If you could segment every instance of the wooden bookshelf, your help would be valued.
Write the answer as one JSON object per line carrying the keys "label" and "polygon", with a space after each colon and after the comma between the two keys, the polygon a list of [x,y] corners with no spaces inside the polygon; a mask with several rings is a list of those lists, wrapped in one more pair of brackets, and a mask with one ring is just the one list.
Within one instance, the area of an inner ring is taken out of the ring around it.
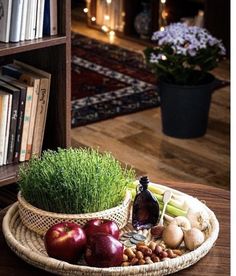
{"label": "wooden bookshelf", "polygon": [[[44,136],[43,149],[55,149],[59,147],[65,148],[70,146],[71,112],[70,106],[71,100],[71,34],[71,0],[58,0],[58,35],[50,37],[17,43],[0,43],[0,65],[6,64],[13,61],[14,58],[46,71],[52,74],[50,94],[45,132]],[[0,187],[17,181],[18,173],[19,163],[0,167]]]}

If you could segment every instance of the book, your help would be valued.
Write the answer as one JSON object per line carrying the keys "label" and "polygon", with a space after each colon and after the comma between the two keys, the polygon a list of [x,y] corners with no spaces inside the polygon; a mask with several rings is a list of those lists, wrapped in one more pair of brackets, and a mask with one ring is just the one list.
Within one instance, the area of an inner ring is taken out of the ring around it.
{"label": "book", "polygon": [[13,95],[9,94],[9,98],[7,108],[7,118],[6,127],[5,140],[4,145],[3,160],[3,164],[6,165],[7,163],[7,157],[9,142],[8,144],[9,139],[10,127],[11,118],[12,102],[12,96]]}
{"label": "book", "polygon": [[7,93],[3,91],[0,91],[0,166],[2,166],[4,162],[4,154],[6,135],[7,129],[7,125],[8,111],[9,99],[10,95]]}
{"label": "book", "polygon": [[7,158],[6,163],[9,164],[13,163],[14,159],[15,140],[16,138],[17,121],[18,117],[18,111],[20,96],[20,90],[0,80],[0,89],[12,95],[12,102],[11,119],[9,133],[9,137],[7,154]]}
{"label": "book", "polygon": [[38,98],[40,83],[40,78],[34,74],[26,71],[14,64],[7,64],[9,65],[4,65],[2,68],[2,74],[11,76],[17,79],[22,81],[26,84],[34,87],[33,95],[32,96],[32,103],[30,117],[29,128],[27,140],[27,144],[25,160],[29,160],[31,156],[32,152],[33,133],[34,133],[35,122],[37,109]]}
{"label": "book", "polygon": [[20,41],[21,27],[22,16],[23,8],[23,0],[13,0],[12,3],[12,10],[10,28],[10,36],[9,41],[12,42],[18,42]]}
{"label": "book", "polygon": [[30,122],[31,112],[32,104],[32,100],[34,91],[34,87],[32,86],[27,86],[26,100],[25,105],[25,110],[23,122],[23,128],[22,133],[20,150],[19,161],[25,161],[27,149],[27,144],[29,132]]}
{"label": "book", "polygon": [[35,125],[32,148],[32,154],[38,156],[40,155],[42,148],[44,133],[45,126],[46,122],[47,113],[49,98],[50,89],[51,75],[50,73],[44,71],[19,61],[14,60],[14,64],[15,64],[23,69],[36,74],[40,77],[40,84],[38,101]]}
{"label": "book", "polygon": [[57,0],[45,0],[44,16],[43,29],[43,34],[46,35],[56,35],[58,34],[57,19]]}
{"label": "book", "polygon": [[0,2],[0,41],[8,43],[9,42],[10,30],[11,15],[12,5],[12,0],[5,0]]}
{"label": "book", "polygon": [[44,10],[45,0],[38,0],[37,7],[37,12],[36,33],[36,38],[42,38],[43,34],[43,26]]}
{"label": "book", "polygon": [[22,15],[21,28],[20,37],[20,41],[24,41],[26,36],[26,24],[27,14],[28,4],[28,0],[23,0],[23,8]]}
{"label": "book", "polygon": [[21,146],[21,142],[23,129],[24,116],[25,112],[25,107],[26,97],[28,86],[11,77],[7,76],[4,76],[0,75],[0,80],[5,82],[19,89],[20,89],[20,100],[18,110],[19,110],[18,113],[17,126],[16,133],[15,146],[13,162],[18,162],[19,160]]}
{"label": "book", "polygon": [[28,0],[27,16],[26,20],[26,24],[25,39],[27,40],[31,40],[35,38],[36,30],[36,24],[37,6],[37,0]]}

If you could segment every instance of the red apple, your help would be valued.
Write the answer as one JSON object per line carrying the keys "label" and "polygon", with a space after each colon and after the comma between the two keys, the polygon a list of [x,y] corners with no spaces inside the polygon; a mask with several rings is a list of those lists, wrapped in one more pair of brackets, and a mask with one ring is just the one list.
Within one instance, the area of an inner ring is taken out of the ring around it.
{"label": "red apple", "polygon": [[46,233],[44,237],[44,242],[46,250],[49,256],[58,259],[72,263],[75,263],[81,255],[85,249],[87,241],[86,236],[82,228],[78,224],[69,222],[63,222],[52,226]]}
{"label": "red apple", "polygon": [[117,225],[114,221],[103,219],[93,219],[89,221],[88,221],[83,228],[85,232],[88,239],[90,239],[91,236],[98,233],[103,233],[111,235],[115,238],[118,239],[119,237],[119,229]]}
{"label": "red apple", "polygon": [[107,267],[120,266],[123,260],[123,245],[116,239],[112,236],[104,233],[99,233],[94,235],[90,238],[90,242],[87,246],[85,253],[85,259],[86,263],[90,266],[97,267]]}

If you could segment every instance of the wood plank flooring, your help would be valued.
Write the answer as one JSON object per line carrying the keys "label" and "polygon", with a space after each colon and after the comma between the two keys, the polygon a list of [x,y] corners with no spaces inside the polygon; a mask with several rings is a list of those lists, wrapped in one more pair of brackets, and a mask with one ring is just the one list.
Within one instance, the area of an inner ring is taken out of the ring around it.
{"label": "wood plank flooring", "polygon": [[[195,139],[177,139],[166,136],[162,133],[160,112],[160,108],[155,108],[88,125],[83,127],[74,128],[72,131],[72,145],[75,147],[83,146],[97,148],[101,151],[109,151],[119,160],[124,164],[127,164],[135,168],[138,176],[146,174],[153,180],[158,181],[174,181],[201,183],[207,185],[217,186],[226,189],[230,189],[230,88],[228,86],[214,92],[210,112],[209,125],[207,134],[203,137]],[[109,42],[109,39],[103,34],[94,30],[89,29],[78,21],[72,19],[72,30]],[[229,62],[225,61],[218,68],[214,70],[214,74],[221,79],[229,80]],[[115,42],[121,46],[139,51],[143,49],[143,46],[129,41],[123,43],[122,39],[116,38]]]}

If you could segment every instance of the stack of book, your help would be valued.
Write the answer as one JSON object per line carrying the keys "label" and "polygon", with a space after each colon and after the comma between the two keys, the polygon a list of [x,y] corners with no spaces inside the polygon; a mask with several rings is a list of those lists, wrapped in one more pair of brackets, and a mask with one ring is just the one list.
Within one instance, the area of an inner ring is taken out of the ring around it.
{"label": "stack of book", "polygon": [[57,28],[57,0],[2,0],[0,3],[0,41],[8,43],[9,42],[16,42],[35,39],[50,35],[57,35],[58,31]]}
{"label": "stack of book", "polygon": [[0,166],[13,163],[25,161],[29,160],[33,155],[38,156],[40,155],[42,148],[45,125],[47,113],[47,109],[49,98],[51,74],[21,62],[15,60],[12,64],[8,64],[1,67],[0,78]]}

